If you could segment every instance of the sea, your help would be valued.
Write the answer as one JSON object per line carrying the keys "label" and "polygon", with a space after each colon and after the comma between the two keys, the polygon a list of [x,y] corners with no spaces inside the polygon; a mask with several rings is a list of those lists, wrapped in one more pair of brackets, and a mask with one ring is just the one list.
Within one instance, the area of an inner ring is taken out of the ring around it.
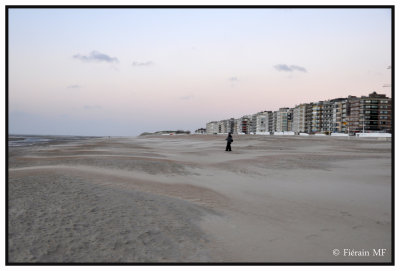
{"label": "sea", "polygon": [[43,135],[8,135],[8,147],[24,147],[28,146],[39,145],[55,143],[69,142],[79,140],[91,138],[93,138],[94,137],[76,136],[65,136]]}

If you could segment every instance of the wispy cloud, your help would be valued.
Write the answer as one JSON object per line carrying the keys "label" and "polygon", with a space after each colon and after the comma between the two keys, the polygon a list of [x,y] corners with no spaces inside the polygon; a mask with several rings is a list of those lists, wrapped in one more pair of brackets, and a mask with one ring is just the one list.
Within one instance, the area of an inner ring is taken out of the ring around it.
{"label": "wispy cloud", "polygon": [[233,82],[237,82],[239,80],[238,77],[234,76],[233,76],[229,78],[229,81]]}
{"label": "wispy cloud", "polygon": [[82,88],[81,87],[81,86],[77,84],[73,84],[75,85],[71,85],[67,86],[67,88],[72,89]]}
{"label": "wispy cloud", "polygon": [[80,60],[84,62],[103,62],[114,63],[118,63],[118,58],[109,56],[109,55],[101,53],[96,51],[92,51],[89,55],[85,55],[77,54],[72,57]]}
{"label": "wispy cloud", "polygon": [[188,95],[180,97],[181,100],[186,100],[193,99],[195,96],[191,94],[189,95]]}
{"label": "wispy cloud", "polygon": [[146,66],[150,66],[154,65],[154,62],[150,61],[140,62],[134,61],[132,64],[132,66],[137,67]]}
{"label": "wispy cloud", "polygon": [[86,110],[97,110],[102,109],[102,106],[96,105],[85,105],[82,107]]}
{"label": "wispy cloud", "polygon": [[279,71],[290,72],[298,71],[303,72],[307,72],[306,68],[302,67],[303,66],[294,65],[290,65],[290,66],[286,64],[278,64],[273,67]]}

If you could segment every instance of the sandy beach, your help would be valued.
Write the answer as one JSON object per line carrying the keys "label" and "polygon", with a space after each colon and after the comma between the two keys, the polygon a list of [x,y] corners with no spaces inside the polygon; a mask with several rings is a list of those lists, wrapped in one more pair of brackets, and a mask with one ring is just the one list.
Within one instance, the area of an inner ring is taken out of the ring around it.
{"label": "sandy beach", "polygon": [[355,138],[234,135],[233,152],[225,152],[225,135],[176,135],[159,136],[94,138],[57,142],[21,147],[9,147],[8,192],[8,262],[13,263],[78,263],[197,262],[308,262],[391,262],[391,142],[374,138]]}

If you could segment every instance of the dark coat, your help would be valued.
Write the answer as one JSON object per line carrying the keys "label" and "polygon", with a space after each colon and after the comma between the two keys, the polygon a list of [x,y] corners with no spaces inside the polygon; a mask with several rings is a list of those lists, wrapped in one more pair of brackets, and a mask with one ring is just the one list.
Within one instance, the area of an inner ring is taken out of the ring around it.
{"label": "dark coat", "polygon": [[232,143],[233,141],[233,139],[231,135],[228,135],[228,137],[226,139],[228,143]]}

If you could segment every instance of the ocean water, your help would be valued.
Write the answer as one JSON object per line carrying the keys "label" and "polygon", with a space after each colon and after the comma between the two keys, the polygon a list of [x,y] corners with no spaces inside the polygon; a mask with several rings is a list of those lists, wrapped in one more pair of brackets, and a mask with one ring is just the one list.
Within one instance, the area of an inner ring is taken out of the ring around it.
{"label": "ocean water", "polygon": [[9,135],[8,138],[8,146],[11,147],[21,147],[45,144],[59,142],[65,142],[86,139],[90,137],[72,136],[49,136],[27,135]]}
{"label": "ocean water", "polygon": [[31,136],[13,135],[9,135],[8,138],[8,146],[29,146],[37,144],[46,143],[50,142],[51,140],[52,139],[40,136]]}

